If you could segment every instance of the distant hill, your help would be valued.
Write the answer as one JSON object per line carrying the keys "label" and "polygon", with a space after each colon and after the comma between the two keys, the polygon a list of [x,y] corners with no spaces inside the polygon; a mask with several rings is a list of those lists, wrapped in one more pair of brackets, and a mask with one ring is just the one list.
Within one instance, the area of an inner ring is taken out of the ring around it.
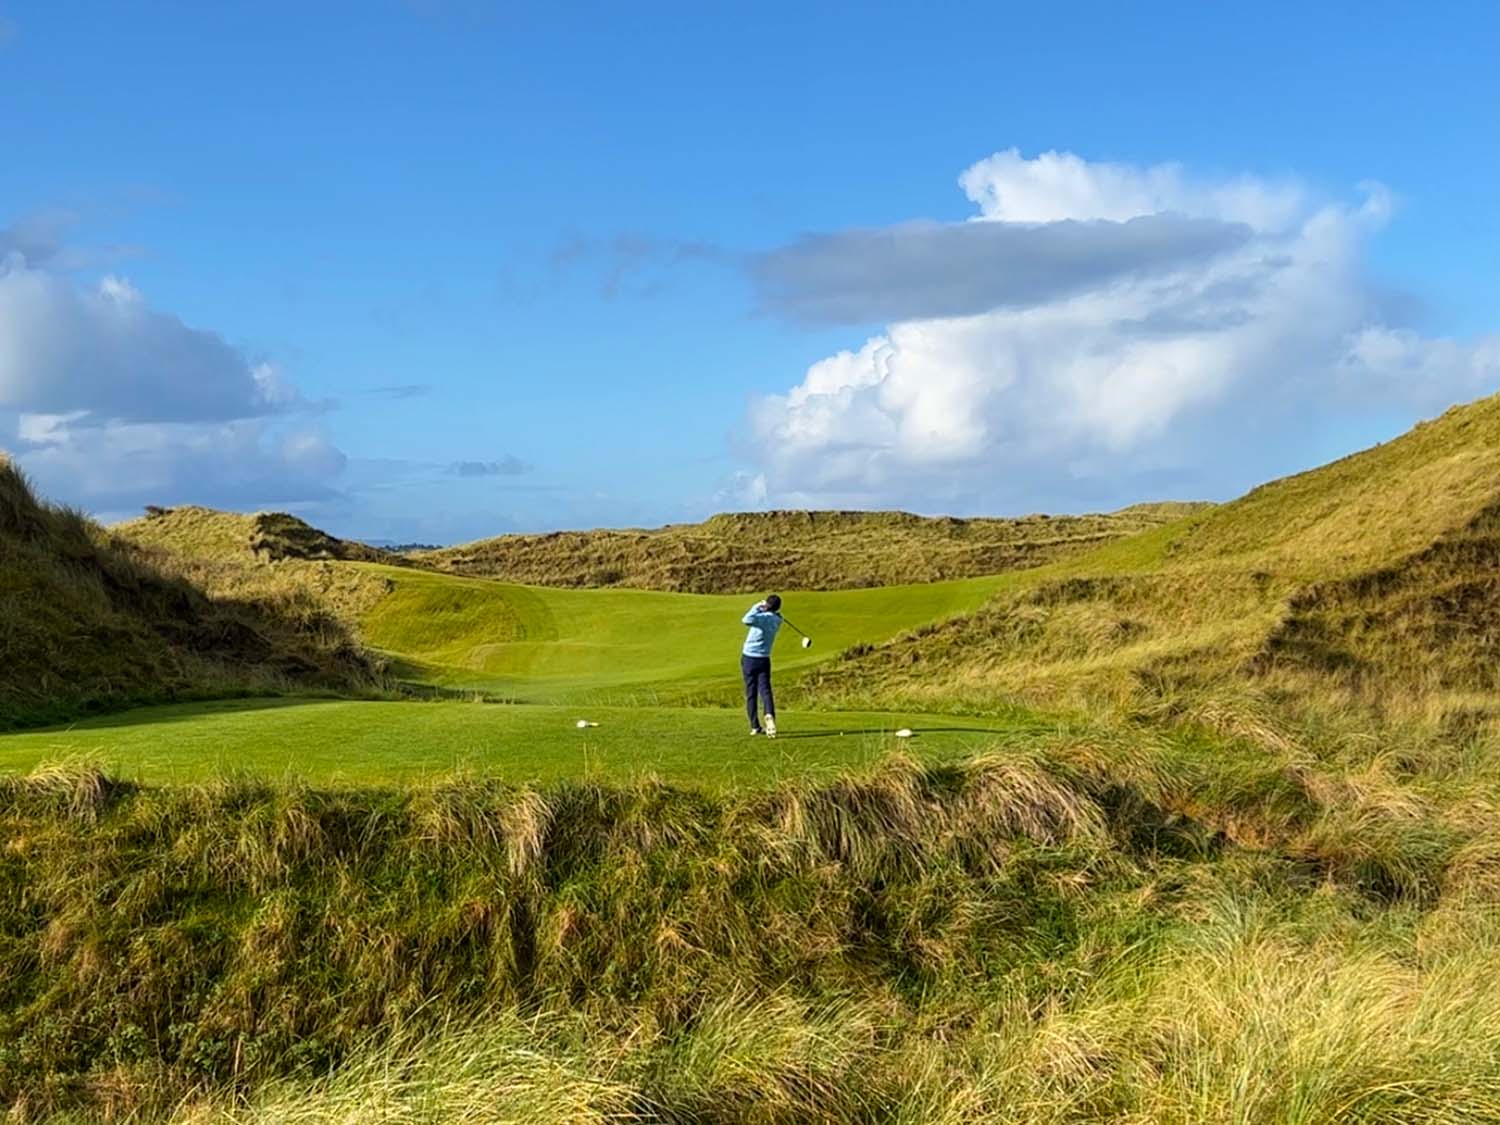
{"label": "distant hill", "polygon": [[174,698],[313,688],[345,691],[375,685],[381,674],[317,596],[304,587],[240,581],[213,597],[194,577],[206,564],[191,563],[110,534],[79,514],[40,502],[14,464],[0,455],[0,655],[0,728],[72,717],[84,712]]}
{"label": "distant hill", "polygon": [[285,559],[394,562],[394,553],[358,542],[338,539],[294,516],[280,512],[236,513],[195,506],[169,508],[151,507],[143,517],[116,525],[111,530],[134,543],[166,549],[192,558],[222,561],[281,561]]}
{"label": "distant hill", "polygon": [[442,544],[419,542],[403,542],[392,540],[369,538],[358,541],[364,545],[396,554],[403,554],[415,551],[434,551],[442,549]]}
{"label": "distant hill", "polygon": [[903,698],[987,706],[1011,697],[1139,699],[1210,684],[1242,683],[1294,700],[1317,696],[1390,710],[1427,708],[1434,700],[1500,715],[1494,700],[1500,696],[1500,397],[1453,409],[1392,441],[1314,470],[1263,485],[1236,501],[1202,511],[1185,520],[1042,568],[1015,574],[984,609],[857,652],[816,674],[815,690],[826,699]]}
{"label": "distant hill", "polygon": [[449,573],[558,587],[623,587],[695,593],[755,592],[774,589],[833,590],[974,577],[1041,565],[1192,514],[1207,505],[1168,503],[1135,506],[1112,514],[1073,516],[1032,515],[1016,519],[923,517],[902,512],[802,511],[720,514],[700,524],[671,525],[657,529],[572,531],[503,536],[440,550],[412,552],[408,557],[413,564]]}

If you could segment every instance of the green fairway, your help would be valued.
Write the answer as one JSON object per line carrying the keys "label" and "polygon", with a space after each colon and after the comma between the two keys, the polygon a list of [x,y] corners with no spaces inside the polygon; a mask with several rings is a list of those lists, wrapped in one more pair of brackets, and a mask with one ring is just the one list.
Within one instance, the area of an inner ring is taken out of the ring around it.
{"label": "green fairway", "polygon": [[[863,764],[900,747],[925,756],[965,753],[1029,727],[1016,721],[886,713],[783,712],[783,737],[773,742],[752,738],[739,708],[682,704],[733,700],[739,692],[738,654],[751,595],[693,595],[622,589],[551,589],[366,564],[355,564],[393,585],[362,623],[365,640],[391,657],[402,677],[415,683],[480,694],[488,701],[396,702],[267,699],[154,707],[0,738],[0,769],[25,770],[47,761],[87,756],[119,775],[155,782],[193,779],[232,771],[367,783],[469,769],[530,781],[592,775],[624,777],[646,774],[711,786],[767,783],[782,777]],[[782,631],[774,656],[780,682],[854,644],[873,643],[979,605],[1007,579],[1003,576],[926,585],[786,595],[787,614],[816,639],[809,650],[790,629]],[[899,741],[892,732],[909,726],[917,736]],[[580,731],[580,717],[599,724]]]}
{"label": "green fairway", "polygon": [[[1035,720],[949,718],[891,713],[821,712],[783,715],[783,735],[774,741],[749,736],[743,714],[730,709],[602,708],[464,703],[422,703],[308,700],[248,700],[146,708],[57,728],[0,737],[0,770],[26,771],[42,763],[87,757],[118,776],[156,783],[191,780],[242,770],[264,776],[292,775],[315,781],[383,782],[466,769],[496,774],[519,782],[595,776],[621,779],[650,773],[673,781],[716,787],[771,783],[781,778],[865,764],[898,748],[926,757],[958,756],[1038,728]],[[916,735],[903,741],[892,734],[906,726]],[[580,718],[600,724],[579,731]]]}
{"label": "green fairway", "polygon": [[[739,619],[756,599],[749,595],[694,595],[623,589],[563,589],[531,587],[374,565],[364,567],[394,582],[394,590],[366,617],[362,628],[368,642],[396,658],[405,677],[446,687],[487,691],[522,702],[669,703],[709,692],[722,696],[737,691],[737,656],[745,630]],[[778,673],[794,673],[857,643],[876,643],[923,624],[976,608],[1009,579],[1003,575],[959,581],[872,589],[784,594],[786,615],[814,638],[813,648],[804,650],[792,630],[783,630],[774,654]]]}

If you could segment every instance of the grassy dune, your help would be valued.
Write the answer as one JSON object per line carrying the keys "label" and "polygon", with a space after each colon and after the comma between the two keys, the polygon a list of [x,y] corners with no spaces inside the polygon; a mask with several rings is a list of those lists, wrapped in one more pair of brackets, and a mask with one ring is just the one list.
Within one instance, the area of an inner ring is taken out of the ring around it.
{"label": "grassy dune", "polygon": [[282,585],[254,575],[212,590],[203,580],[205,567],[191,560],[150,551],[113,536],[79,514],[40,502],[16,468],[0,455],[0,730],[162,700],[298,690],[354,691],[376,686],[381,676],[327,605],[330,592],[343,589],[342,577],[328,574],[321,588]]}
{"label": "grassy dune", "polygon": [[151,508],[145,516],[114,525],[111,529],[116,536],[140,545],[203,561],[232,562],[311,560],[377,561],[390,557],[388,553],[359,543],[339,539],[287,513],[267,512],[244,514],[189,505],[172,508]]}
{"label": "grassy dune", "polygon": [[1260,487],[1243,498],[1075,558],[1010,575],[985,607],[932,628],[920,628],[853,659],[817,671],[812,691],[825,703],[853,706],[876,696],[912,707],[968,707],[999,698],[1085,707],[1153,706],[1182,693],[1255,690],[1291,708],[1397,710],[1434,719],[1460,711],[1487,721],[1500,715],[1490,701],[1500,683],[1493,621],[1500,612],[1500,583],[1492,564],[1500,545],[1500,399],[1490,398],[1451,411],[1391,442],[1318,469]]}
{"label": "grassy dune", "polygon": [[1166,503],[1141,505],[1110,514],[1074,516],[1033,515],[1014,519],[925,518],[902,512],[803,511],[721,514],[702,523],[649,530],[604,530],[504,536],[440,550],[412,553],[413,564],[457,574],[497,578],[525,584],[571,587],[624,587],[699,593],[762,591],[775,587],[824,590],[945,581],[1022,569],[1083,552],[1104,542],[1175,520],[1204,505]]}

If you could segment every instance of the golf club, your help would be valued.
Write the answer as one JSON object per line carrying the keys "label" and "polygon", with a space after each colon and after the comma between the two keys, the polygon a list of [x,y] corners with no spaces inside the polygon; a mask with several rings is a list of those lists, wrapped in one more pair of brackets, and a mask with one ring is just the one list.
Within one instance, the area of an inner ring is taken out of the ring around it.
{"label": "golf club", "polygon": [[783,623],[790,627],[796,632],[803,637],[802,647],[806,648],[811,647],[812,640],[810,636],[804,632],[798,627],[783,616],[778,614]]}

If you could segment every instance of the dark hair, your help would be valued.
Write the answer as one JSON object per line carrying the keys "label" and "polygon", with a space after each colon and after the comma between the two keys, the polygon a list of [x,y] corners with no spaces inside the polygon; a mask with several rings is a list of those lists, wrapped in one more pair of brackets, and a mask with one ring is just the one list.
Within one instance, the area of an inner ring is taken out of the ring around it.
{"label": "dark hair", "polygon": [[773,612],[779,611],[781,604],[781,599],[778,595],[773,593],[767,596],[765,600],[766,607]]}

